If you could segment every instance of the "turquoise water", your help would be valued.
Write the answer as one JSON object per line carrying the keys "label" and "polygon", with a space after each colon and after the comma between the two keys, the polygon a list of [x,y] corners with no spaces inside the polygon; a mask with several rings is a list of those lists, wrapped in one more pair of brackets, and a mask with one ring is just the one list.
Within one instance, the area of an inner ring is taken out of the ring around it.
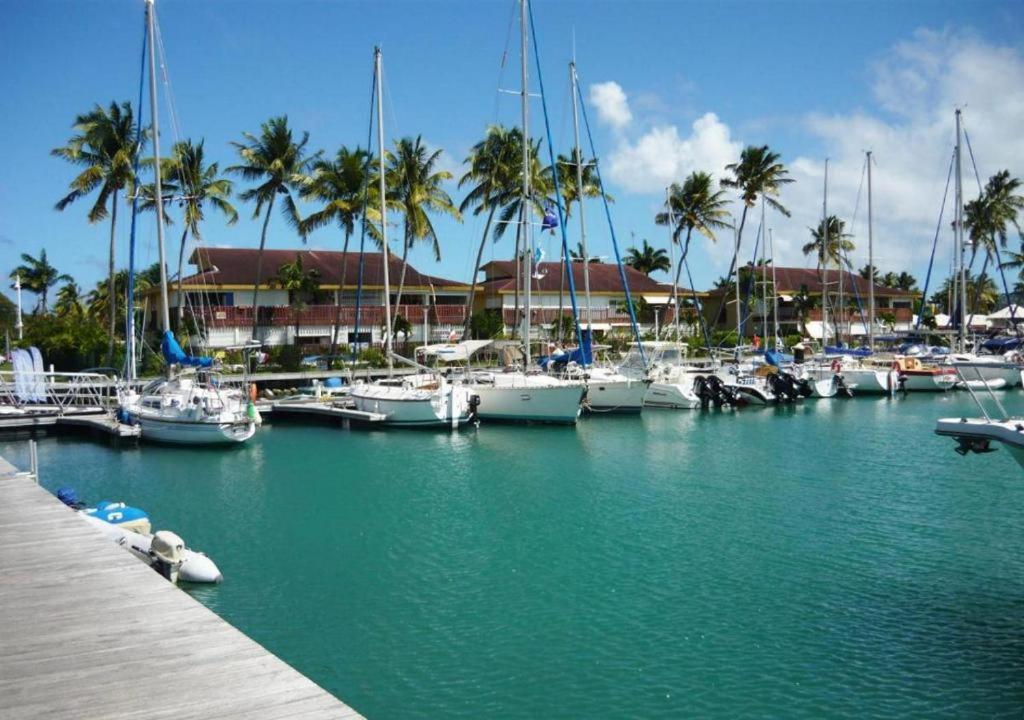
{"label": "turquoise water", "polygon": [[[280,424],[267,427],[252,444],[234,451],[185,451],[149,446],[119,451],[89,440],[49,439],[40,443],[41,475],[48,489],[71,484],[87,499],[120,499],[147,509],[158,526],[171,528],[215,558],[227,579],[221,586],[191,590],[195,596],[266,647],[371,718],[1022,717],[1024,696],[1024,473],[1005,451],[961,459],[949,440],[932,435],[935,417],[972,413],[969,397],[916,395],[898,400],[809,401],[795,407],[716,413],[656,411],[637,417],[586,418],[576,429],[491,427],[459,432],[370,432]],[[0,454],[24,466],[24,443],[0,444]],[[1005,395],[1014,410],[1024,412],[1024,392]]]}

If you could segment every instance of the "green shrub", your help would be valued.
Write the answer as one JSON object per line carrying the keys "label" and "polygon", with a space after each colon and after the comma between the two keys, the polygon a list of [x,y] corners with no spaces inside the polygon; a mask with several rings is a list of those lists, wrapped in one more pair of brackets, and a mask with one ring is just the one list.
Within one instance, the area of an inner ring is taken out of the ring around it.
{"label": "green shrub", "polygon": [[366,363],[371,367],[378,368],[385,367],[387,363],[383,352],[379,349],[375,347],[364,349],[359,355],[359,361]]}
{"label": "green shrub", "polygon": [[495,339],[504,331],[504,323],[501,311],[497,309],[491,309],[485,309],[473,314],[470,319],[470,333],[472,338],[479,339]]}

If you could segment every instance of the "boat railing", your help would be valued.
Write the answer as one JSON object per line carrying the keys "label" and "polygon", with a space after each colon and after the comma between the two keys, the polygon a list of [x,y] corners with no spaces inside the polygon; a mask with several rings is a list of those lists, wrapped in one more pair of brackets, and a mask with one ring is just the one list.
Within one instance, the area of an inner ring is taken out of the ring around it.
{"label": "boat railing", "polygon": [[[973,363],[952,362],[952,364],[956,371],[960,383],[969,393],[985,419],[988,423],[1006,421],[1010,416],[994,391],[991,383],[983,377],[980,367]],[[998,411],[998,418],[993,418],[975,388],[983,388],[985,392]]]}
{"label": "boat railing", "polygon": [[117,397],[117,378],[103,374],[86,372],[66,373],[47,371],[0,371],[0,406],[21,409],[35,408],[55,410],[62,413],[70,408],[89,408],[108,409]]}

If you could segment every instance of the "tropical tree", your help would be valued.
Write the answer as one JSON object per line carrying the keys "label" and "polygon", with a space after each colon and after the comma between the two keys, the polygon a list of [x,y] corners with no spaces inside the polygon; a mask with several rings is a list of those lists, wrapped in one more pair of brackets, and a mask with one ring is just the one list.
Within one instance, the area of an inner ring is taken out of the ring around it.
{"label": "tropical tree", "polygon": [[810,295],[807,284],[800,285],[799,291],[793,297],[793,306],[797,316],[798,331],[802,335],[806,334],[806,319],[809,311],[817,306],[820,298]]}
{"label": "tropical tree", "polygon": [[[999,298],[999,291],[993,279],[986,273],[981,273],[975,277],[970,273],[966,273],[966,293],[969,312],[988,313],[994,308]],[[952,314],[953,310],[959,306],[958,278],[954,275],[945,279],[930,299],[932,303],[937,305],[948,314]]]}
{"label": "tropical tree", "polygon": [[294,313],[295,335],[295,344],[298,344],[301,311],[307,307],[309,298],[315,295],[320,288],[319,273],[315,268],[305,269],[303,265],[302,256],[296,252],[295,260],[290,263],[283,263],[278,269],[275,275],[270,281],[270,285],[286,290],[289,295],[289,304]]}
{"label": "tropical tree", "polygon": [[422,137],[418,136],[414,139],[407,137],[396,141],[394,151],[386,154],[387,168],[385,172],[386,185],[403,214],[403,229],[402,266],[396,298],[396,308],[401,305],[408,262],[408,252],[416,241],[427,241],[431,243],[435,260],[440,261],[441,257],[440,243],[430,218],[432,213],[442,213],[461,221],[461,215],[442,186],[443,182],[452,178],[451,172],[436,169],[443,150],[430,151],[422,141]]}
{"label": "tropical tree", "polygon": [[[99,282],[84,298],[87,316],[98,321],[113,314],[118,327],[124,327],[126,316],[126,301],[128,281],[128,269],[120,269],[115,274],[114,292],[111,296],[109,283],[103,281]],[[141,295],[159,282],[159,264],[154,264],[151,268],[137,273],[134,282],[134,290],[136,295]],[[155,283],[150,280],[155,269],[158,278]]]}
{"label": "tropical tree", "polygon": [[[793,182],[788,176],[788,171],[780,161],[780,156],[765,146],[747,146],[741,153],[740,162],[727,165],[724,169],[732,175],[721,180],[722,187],[737,189],[743,204],[740,223],[737,232],[737,254],[742,240],[743,231],[748,210],[756,205],[758,199],[762,198],[767,205],[789,218],[790,213],[777,199],[781,186]],[[733,274],[738,257],[738,253],[732,260],[729,275]]]}
{"label": "tropical tree", "polygon": [[[73,124],[74,134],[64,146],[53,149],[50,154],[64,159],[83,170],[70,182],[70,192],[57,202],[56,209],[62,211],[78,200],[96,191],[96,197],[87,215],[89,223],[97,223],[110,216],[110,235],[108,261],[108,294],[114,293],[116,231],[118,198],[122,191],[130,194],[135,184],[135,157],[142,149],[131,104],[112,101],[107,108],[97,105],[89,112],[77,116]],[[112,362],[116,329],[116,317],[111,304],[108,319],[108,360]]]}
{"label": "tropical tree", "polygon": [[857,271],[860,277],[866,280],[870,280],[875,284],[880,284],[879,272],[878,267],[867,264]]}
{"label": "tropical tree", "polygon": [[896,277],[894,287],[909,292],[913,291],[917,289],[917,281],[915,277],[909,273],[902,271]]}
{"label": "tropical tree", "polygon": [[[470,190],[460,204],[459,211],[463,214],[472,207],[474,216],[486,213],[487,217],[475,261],[463,330],[463,337],[468,337],[471,325],[478,276],[487,239],[490,233],[495,214],[499,209],[511,203],[521,187],[522,135],[518,128],[511,129],[497,125],[488,128],[484,139],[474,145],[465,161],[469,168],[459,181],[458,186],[471,185]],[[500,236],[503,225],[499,225],[494,234],[495,242]]]}
{"label": "tropical tree", "polygon": [[[603,196],[596,170],[596,160],[589,160],[574,149],[571,156],[561,155],[557,156],[558,180],[559,188],[566,220],[570,217],[573,203],[581,203],[582,198],[597,198]],[[546,184],[553,189],[553,181],[551,177],[551,168],[547,167],[543,170],[547,180]],[[581,171],[583,183],[581,193],[578,181],[577,165],[581,165]],[[614,202],[614,198],[605,192],[604,197],[610,202]]]}
{"label": "tropical tree", "polygon": [[845,232],[845,222],[836,216],[832,215],[827,218],[827,227],[825,219],[821,221],[816,228],[808,228],[812,237],[812,241],[805,244],[802,249],[804,256],[814,254],[817,260],[817,267],[821,268],[828,264],[841,267],[845,264],[844,259],[855,247],[850,239],[851,235]]}
{"label": "tropical tree", "polygon": [[1021,183],[1019,179],[1011,177],[1008,170],[1002,170],[991,177],[978,198],[965,204],[964,211],[965,228],[972,243],[972,265],[974,256],[979,250],[984,249],[987,253],[994,254],[997,247],[1006,248],[1008,241],[1008,229],[1010,225],[1016,229],[1019,237],[1024,240],[1017,215],[1024,209],[1024,195],[1020,195]]}
{"label": "tropical tree", "polygon": [[[583,247],[582,242],[578,242],[575,249],[570,249],[569,253],[571,262],[583,262],[586,255]],[[600,262],[600,258],[595,256],[586,257],[587,262],[592,263]]]}
{"label": "tropical tree", "polygon": [[319,209],[301,221],[299,228],[304,240],[313,230],[336,223],[344,235],[340,273],[339,290],[330,352],[333,356],[337,350],[342,308],[341,298],[346,280],[348,247],[357,221],[363,215],[370,175],[369,169],[373,161],[372,153],[357,146],[354,150],[342,145],[333,159],[318,159],[313,163],[312,172],[301,191],[302,197],[321,204]]}
{"label": "tropical tree", "polygon": [[58,291],[54,308],[55,313],[58,317],[65,318],[84,318],[83,300],[80,287],[73,281],[69,279],[65,285]]}
{"label": "tropical tree", "polygon": [[41,249],[40,257],[36,258],[26,253],[20,254],[23,264],[16,267],[10,274],[11,278],[19,277],[22,288],[37,294],[36,312],[48,313],[48,294],[50,289],[61,282],[72,282],[71,276],[61,273],[52,265],[48,261],[45,249]]}
{"label": "tropical tree", "polygon": [[644,238],[641,248],[629,247],[626,252],[625,263],[635,269],[648,275],[658,271],[671,271],[671,264],[667,252],[663,249],[655,249]]}
{"label": "tropical tree", "polygon": [[[226,219],[228,225],[232,225],[238,221],[238,212],[230,201],[233,183],[229,179],[219,176],[219,166],[217,162],[206,164],[204,158],[204,140],[196,143],[189,139],[173,144],[171,156],[161,161],[163,177],[162,191],[174,196],[182,209],[183,217],[183,230],[180,241],[177,269],[177,293],[176,304],[179,323],[183,313],[183,269],[186,245],[189,233],[197,240],[202,240],[200,225],[204,218],[204,205],[208,205],[221,213]],[[155,187],[148,186],[142,209],[152,209],[154,202]],[[169,199],[165,196],[164,203]]]}
{"label": "tropical tree", "polygon": [[243,200],[256,202],[252,218],[257,219],[265,208],[256,267],[256,274],[252,300],[253,312],[252,337],[256,337],[258,322],[258,299],[259,287],[262,281],[262,264],[268,225],[277,195],[282,195],[282,211],[287,222],[298,229],[301,219],[292,192],[302,187],[306,181],[305,174],[311,161],[315,161],[316,157],[307,157],[305,148],[308,142],[308,133],[304,132],[300,140],[296,141],[286,116],[279,116],[262,123],[259,136],[243,132],[243,141],[231,143],[240,156],[241,164],[229,167],[226,171],[240,174],[246,181],[259,183],[238,195]]}
{"label": "tropical tree", "polygon": [[656,215],[655,222],[660,225],[672,225],[672,241],[677,244],[682,243],[682,252],[677,264],[674,287],[678,287],[682,269],[688,254],[693,230],[714,242],[716,230],[732,227],[727,221],[728,213],[726,207],[729,202],[725,197],[725,191],[715,189],[713,177],[706,172],[692,172],[681,185],[674,183],[670,186],[665,205],[666,210]]}

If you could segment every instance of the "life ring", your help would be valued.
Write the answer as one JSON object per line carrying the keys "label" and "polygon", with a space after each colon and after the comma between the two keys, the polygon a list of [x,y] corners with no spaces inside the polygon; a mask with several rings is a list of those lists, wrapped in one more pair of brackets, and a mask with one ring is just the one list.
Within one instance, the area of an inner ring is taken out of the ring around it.
{"label": "life ring", "polygon": [[831,367],[831,371],[835,373],[840,372],[841,368],[841,361],[837,358],[832,360]]}
{"label": "life ring", "polygon": [[898,372],[902,369],[898,360],[894,360],[891,365],[891,369]]}

